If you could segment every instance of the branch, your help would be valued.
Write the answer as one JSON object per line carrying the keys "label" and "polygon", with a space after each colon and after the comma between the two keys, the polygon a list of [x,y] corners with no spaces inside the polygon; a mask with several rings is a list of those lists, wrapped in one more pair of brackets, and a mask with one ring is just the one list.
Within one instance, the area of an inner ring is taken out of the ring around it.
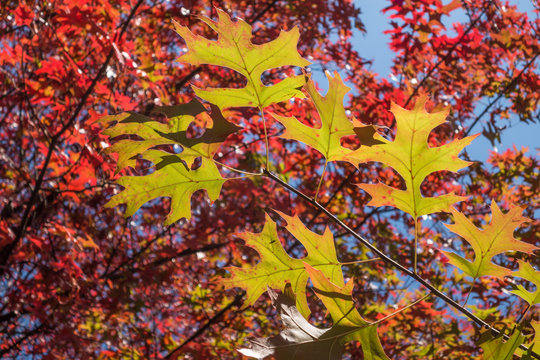
{"label": "branch", "polygon": [[518,74],[518,75],[511,80],[493,101],[490,102],[482,112],[475,119],[471,125],[466,131],[464,136],[468,136],[470,132],[471,132],[473,128],[478,122],[487,112],[502,96],[506,95],[508,90],[515,86],[517,82],[521,76],[534,62],[540,54],[538,52],[523,68]]}
{"label": "branch", "polygon": [[[494,336],[500,336],[501,332],[473,314],[467,309],[437,289],[426,280],[421,277],[417,274],[402,265],[385,254],[373,245],[366,239],[357,233],[340,220],[323,206],[317,202],[278,177],[274,174],[265,169],[262,174],[269,178],[283,187],[287,190],[295,194],[309,203],[318,209],[349,234],[377,255],[384,261],[400,271],[404,273],[431,291],[436,296],[457,310],[477,324],[491,331]],[[540,355],[536,353],[532,352],[533,357],[540,359]],[[525,345],[519,345],[522,350],[527,351],[528,349]],[[503,334],[503,338],[507,340],[509,337]]]}
{"label": "branch", "polygon": [[[447,61],[453,52],[461,42],[466,35],[474,28],[476,24],[487,10],[489,8],[485,6],[481,13],[480,13],[476,19],[471,22],[469,26],[454,45],[450,49],[446,55],[441,59],[430,69],[426,75],[415,88],[412,94],[408,98],[403,107],[406,107],[418,92],[427,79],[429,79],[433,73],[439,66]],[[390,127],[392,128],[395,124],[395,118],[394,121]]]}
{"label": "branch", "polygon": [[[141,266],[141,268],[154,267],[160,266],[169,262],[175,259],[183,257],[188,256],[201,252],[206,252],[221,248],[227,246],[230,242],[225,242],[223,243],[210,244],[200,248],[194,249],[186,249],[179,252],[171,256],[157,259]],[[131,273],[133,271],[129,270],[119,272],[121,268],[126,266],[126,263],[123,263],[112,271],[101,276],[101,278],[113,279],[117,279],[127,272]],[[128,263],[132,262],[131,259]]]}
{"label": "branch", "polygon": [[201,327],[192,335],[181,344],[174,349],[165,356],[164,359],[169,359],[178,358],[179,352],[185,345],[194,340],[202,334],[221,318],[220,317],[228,311],[234,306],[238,305],[244,294],[243,292],[235,296],[234,300],[222,309],[211,318]]}

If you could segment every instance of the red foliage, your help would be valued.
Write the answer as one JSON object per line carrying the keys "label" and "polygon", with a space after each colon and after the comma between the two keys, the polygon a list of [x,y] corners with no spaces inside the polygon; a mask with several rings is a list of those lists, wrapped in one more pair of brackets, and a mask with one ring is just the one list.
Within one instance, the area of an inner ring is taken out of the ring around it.
{"label": "red foliage", "polygon": [[[280,30],[301,26],[300,53],[314,63],[341,68],[354,88],[350,101],[351,114],[363,122],[393,128],[393,119],[387,110],[391,100],[407,108],[416,93],[430,93],[433,104],[452,105],[451,126],[437,130],[430,141],[441,144],[455,136],[481,131],[491,140],[502,138],[510,116],[528,123],[538,122],[540,79],[535,62],[540,52],[538,37],[540,18],[518,12],[514,6],[481,1],[390,1],[386,11],[392,23],[390,48],[395,52],[393,71],[399,82],[377,78],[351,44],[352,36],[363,30],[360,11],[352,1],[333,0],[299,1],[88,1],[38,2],[6,0],[0,6],[0,206],[0,357],[57,359],[160,358],[238,358],[233,349],[249,335],[262,335],[271,324],[262,305],[244,313],[240,310],[241,296],[220,289],[212,279],[242,256],[251,262],[254,255],[238,244],[234,232],[260,230],[266,208],[297,214],[313,230],[322,230],[328,222],[311,207],[269,182],[228,182],[219,200],[211,207],[200,192],[193,197],[193,219],[165,227],[161,225],[168,210],[167,200],[148,203],[131,219],[123,219],[120,209],[105,209],[104,205],[117,190],[114,160],[103,152],[109,143],[96,120],[103,115],[132,109],[148,115],[155,105],[171,105],[189,101],[193,96],[189,83],[211,86],[237,86],[239,78],[225,69],[184,67],[173,61],[186,49],[172,28],[171,18],[209,37],[212,32],[195,18],[195,14],[215,15],[215,6],[225,9],[254,25],[256,42],[275,38]],[[407,245],[411,235],[396,220],[410,221],[395,210],[366,208],[367,196],[353,184],[381,179],[398,187],[400,180],[390,170],[371,163],[358,172],[349,166],[329,168],[320,199],[333,212],[347,218],[350,226],[367,234],[383,251],[410,266]],[[429,191],[466,189],[473,199],[464,206],[468,213],[483,219],[489,198],[504,204],[530,204],[526,212],[531,218],[538,201],[538,159],[516,148],[503,154],[491,154],[490,165],[476,163],[457,184],[447,185],[436,175],[427,186]],[[394,358],[410,358],[420,337],[433,346],[438,358],[472,357],[480,351],[462,335],[476,330],[466,321],[444,319],[445,307],[439,303],[425,303],[386,324],[380,334],[387,354]],[[408,289],[394,271],[378,264],[350,269],[358,281],[356,299],[368,314],[385,307],[414,296],[416,289]],[[271,122],[269,131],[272,156],[281,160],[280,173],[307,193],[314,194],[324,162],[316,152],[277,138],[282,128]],[[244,120],[258,115],[247,110],[230,114],[245,130],[230,137],[215,158],[226,163],[235,152],[239,169],[258,169],[265,148],[261,128]],[[451,275],[438,254],[430,257],[433,241],[450,245],[447,236],[434,221],[434,228],[426,226],[419,266],[434,283],[463,297],[468,288]],[[472,289],[477,308],[502,305],[489,319],[518,315],[525,304],[489,288],[499,286],[483,280]],[[344,261],[367,255],[359,244],[333,229]],[[447,30],[440,19],[465,3],[468,21]],[[303,119],[313,112],[300,101],[274,106],[275,113],[292,113]],[[520,234],[523,240],[538,243],[539,224],[533,223]],[[353,344],[349,349],[353,358],[358,350]]]}

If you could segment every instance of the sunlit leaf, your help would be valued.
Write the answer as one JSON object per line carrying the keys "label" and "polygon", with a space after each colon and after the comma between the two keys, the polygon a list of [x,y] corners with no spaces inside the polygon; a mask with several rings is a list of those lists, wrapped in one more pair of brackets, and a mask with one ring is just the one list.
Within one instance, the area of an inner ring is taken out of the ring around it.
{"label": "sunlit leaf", "polygon": [[218,106],[222,109],[229,107],[265,107],[271,104],[287,100],[293,97],[304,97],[300,89],[305,83],[304,75],[288,77],[276,84],[268,86],[262,83],[261,78],[264,71],[285,66],[308,66],[310,62],[302,58],[297,51],[297,45],[299,37],[299,31],[296,26],[289,31],[282,31],[278,38],[266,43],[259,45],[251,43],[252,33],[252,27],[242,20],[233,21],[224,11],[218,10],[218,21],[213,21],[206,17],[199,17],[218,34],[218,39],[214,41],[194,34],[187,28],[175,22],[176,31],[185,41],[189,50],[186,54],[179,57],[178,61],[195,65],[208,64],[226,67],[234,70],[245,76],[247,80],[246,86],[242,88],[212,88],[202,89],[194,87],[195,93],[200,97]]}
{"label": "sunlit leaf", "polygon": [[246,245],[256,250],[261,258],[255,266],[228,267],[232,277],[221,280],[227,288],[238,287],[245,289],[247,293],[247,298],[245,302],[245,306],[251,305],[269,288],[284,290],[286,284],[290,283],[295,294],[298,309],[306,316],[310,313],[307,303],[305,290],[309,274],[305,271],[304,262],[320,270],[337,284],[344,284],[341,266],[336,255],[333,236],[328,227],[322,235],[316,234],[305,227],[298,217],[293,217],[278,213],[287,223],[286,229],[304,246],[307,252],[307,256],[301,259],[296,259],[289,256],[281,244],[278,235],[276,223],[267,215],[263,230],[259,233],[242,233],[237,236],[245,241]]}
{"label": "sunlit leaf", "polygon": [[[270,356],[278,360],[337,360],[341,359],[345,338],[355,331],[344,327],[336,327],[321,329],[310,324],[300,313],[296,307],[294,297],[291,293],[278,294],[270,288],[268,292],[281,318],[285,328],[277,336],[259,339],[250,339],[248,348],[238,349],[243,355],[258,359],[264,359]],[[384,353],[370,353],[364,347],[364,360],[388,359]],[[363,329],[365,331],[373,331],[376,337],[376,326],[370,326]]]}
{"label": "sunlit leaf", "polygon": [[419,97],[413,109],[407,110],[393,103],[391,108],[396,120],[396,135],[394,141],[387,140],[376,133],[375,138],[383,143],[369,147],[363,146],[344,157],[354,165],[373,161],[380,162],[391,167],[401,175],[405,183],[406,189],[402,190],[391,187],[384,184],[358,184],[359,187],[369,193],[372,198],[368,205],[373,206],[391,206],[396,207],[409,214],[415,219],[423,215],[442,211],[447,212],[451,204],[467,199],[453,193],[430,197],[425,197],[421,194],[420,187],[425,178],[432,173],[444,170],[455,172],[471,164],[458,158],[459,152],[477,136],[471,136],[436,147],[428,147],[428,138],[432,130],[445,122],[448,111],[433,113],[428,113],[424,107],[428,97]]}
{"label": "sunlit leaf", "polygon": [[532,265],[522,260],[518,260],[519,266],[519,270],[510,274],[514,277],[519,277],[524,279],[534,284],[535,286],[535,291],[530,291],[526,289],[521,285],[517,285],[517,289],[511,291],[511,293],[519,296],[532,306],[540,303],[540,271],[535,270]]}
{"label": "sunlit leaf", "polygon": [[[118,153],[117,171],[129,166],[134,167],[136,161],[135,156],[143,153],[147,150],[159,145],[169,145],[176,144],[181,146],[183,150],[178,156],[190,167],[195,159],[202,156],[211,159],[228,136],[241,129],[225,119],[217,107],[211,105],[212,112],[208,113],[205,107],[197,100],[193,100],[189,103],[171,106],[155,107],[153,114],[163,114],[167,116],[167,122],[154,121],[151,117],[131,112],[104,117],[100,121],[105,124],[117,121],[115,125],[102,132],[112,138],[129,135],[133,138],[124,138],[114,143],[111,147],[107,148],[107,153]],[[198,137],[187,137],[188,126],[195,121],[195,117],[205,115],[210,128],[206,128],[204,134]]]}
{"label": "sunlit leaf", "polygon": [[294,117],[287,117],[273,114],[274,118],[285,126],[285,131],[281,136],[282,138],[296,140],[308,145],[321,153],[328,162],[333,161],[343,160],[344,156],[353,151],[342,146],[340,141],[342,137],[357,134],[362,137],[361,142],[362,145],[371,145],[382,142],[372,139],[376,132],[373,126],[362,126],[358,123],[355,129],[355,125],[347,116],[343,105],[344,97],[350,89],[343,82],[340,76],[336,71],[333,78],[330,73],[326,71],[326,75],[329,81],[329,88],[326,96],[322,96],[317,90],[314,82],[310,78],[307,82],[305,88],[313,102],[320,116],[321,126],[317,128],[302,124]]}
{"label": "sunlit leaf", "polygon": [[481,339],[481,346],[483,350],[483,360],[511,360],[514,358],[514,354],[520,345],[524,342],[525,338],[519,329],[515,329],[513,333],[508,340],[504,340],[502,335],[494,337],[488,332],[484,333]]}
{"label": "sunlit leaf", "polygon": [[122,176],[118,181],[125,189],[110,200],[105,206],[110,207],[125,203],[127,206],[125,216],[131,216],[146,202],[159,197],[171,197],[171,209],[164,224],[170,224],[182,218],[191,219],[191,195],[198,190],[206,190],[211,201],[218,199],[223,184],[226,180],[221,175],[215,164],[211,161],[203,158],[201,166],[194,170],[189,170],[179,157],[162,151],[154,150],[149,150],[144,153],[144,158],[155,163],[155,172],[145,176]]}
{"label": "sunlit leaf", "polygon": [[515,229],[529,220],[522,216],[523,208],[512,205],[507,213],[503,214],[495,202],[493,200],[491,205],[492,217],[490,223],[483,229],[477,228],[466,216],[454,209],[451,210],[454,217],[454,224],[446,224],[446,228],[459,235],[471,245],[474,251],[475,257],[472,262],[452,252],[445,252],[449,259],[450,263],[464,271],[468,275],[474,278],[478,278],[482,276],[492,276],[502,278],[508,275],[513,275],[510,269],[497,265],[492,262],[493,257],[499,254],[511,251],[518,251],[529,254],[538,249],[536,246],[515,239],[513,235]]}

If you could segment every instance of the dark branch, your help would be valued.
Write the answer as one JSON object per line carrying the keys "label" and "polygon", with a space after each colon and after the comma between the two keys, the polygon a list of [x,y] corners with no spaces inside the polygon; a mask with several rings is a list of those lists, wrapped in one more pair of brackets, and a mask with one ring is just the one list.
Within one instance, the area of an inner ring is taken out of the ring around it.
{"label": "dark branch", "polygon": [[244,294],[243,292],[235,296],[234,300],[222,309],[211,318],[201,327],[192,335],[188,338],[181,344],[174,349],[168,354],[163,359],[169,359],[178,358],[181,349],[190,342],[194,340],[201,335],[220,319],[223,315],[233,307],[238,305]]}

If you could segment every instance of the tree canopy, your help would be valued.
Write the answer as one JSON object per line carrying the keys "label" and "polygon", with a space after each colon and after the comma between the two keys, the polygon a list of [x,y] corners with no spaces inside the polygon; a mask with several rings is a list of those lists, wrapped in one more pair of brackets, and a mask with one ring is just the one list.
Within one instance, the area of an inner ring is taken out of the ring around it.
{"label": "tree canopy", "polygon": [[[494,144],[505,143],[506,130],[517,122],[533,125],[540,123],[538,58],[540,54],[540,7],[523,14],[510,0],[391,0],[383,11],[391,26],[389,46],[393,54],[392,81],[372,71],[373,49],[356,49],[353,38],[365,32],[361,1],[324,0],[304,1],[105,1],[71,0],[60,2],[3,1],[0,7],[0,107],[2,111],[0,142],[0,357],[8,359],[235,359],[241,357],[391,359],[485,359],[540,358],[539,222],[533,218],[538,214],[539,172],[538,157],[518,144],[501,153],[485,149],[488,161],[478,161],[466,146],[480,136]],[[452,13],[462,11],[466,20],[448,25]],[[327,78],[326,90],[313,79]]]}

